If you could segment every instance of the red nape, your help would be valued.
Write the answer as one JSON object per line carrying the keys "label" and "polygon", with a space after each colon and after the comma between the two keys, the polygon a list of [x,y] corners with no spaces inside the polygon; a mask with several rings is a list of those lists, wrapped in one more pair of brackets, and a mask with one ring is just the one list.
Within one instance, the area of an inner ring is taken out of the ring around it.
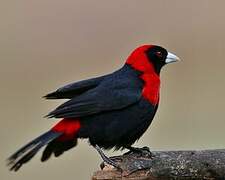
{"label": "red nape", "polygon": [[154,73],[155,71],[153,66],[149,61],[145,52],[148,49],[154,46],[150,45],[144,45],[142,46],[141,46],[136,49],[131,53],[126,62],[128,64],[134,68],[135,69],[142,72],[147,73]]}
{"label": "red nape", "polygon": [[62,119],[61,121],[54,126],[51,130],[57,132],[61,132],[63,133],[62,136],[60,136],[57,140],[63,141],[70,140],[74,138],[75,138],[76,134],[80,128],[81,127],[79,119]]}
{"label": "red nape", "polygon": [[160,83],[160,79],[159,75],[156,74],[153,64],[149,61],[145,51],[150,48],[154,46],[152,45],[144,45],[134,50],[128,58],[126,62],[128,64],[135,69],[142,72],[143,73],[140,77],[144,82],[144,86],[142,92],[142,96],[146,99],[153,105],[157,105],[159,101],[159,95]]}

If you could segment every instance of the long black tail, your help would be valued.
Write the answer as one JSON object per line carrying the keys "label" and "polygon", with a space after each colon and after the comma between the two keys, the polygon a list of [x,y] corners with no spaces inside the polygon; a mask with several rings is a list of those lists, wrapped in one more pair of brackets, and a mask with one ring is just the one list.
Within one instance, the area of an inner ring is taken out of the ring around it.
{"label": "long black tail", "polygon": [[17,171],[22,165],[30,160],[43,146],[48,144],[63,134],[59,132],[55,132],[50,130],[50,131],[47,132],[38,137],[27,144],[21,148],[16,152],[8,158],[8,165],[10,166],[10,170],[13,171]]}

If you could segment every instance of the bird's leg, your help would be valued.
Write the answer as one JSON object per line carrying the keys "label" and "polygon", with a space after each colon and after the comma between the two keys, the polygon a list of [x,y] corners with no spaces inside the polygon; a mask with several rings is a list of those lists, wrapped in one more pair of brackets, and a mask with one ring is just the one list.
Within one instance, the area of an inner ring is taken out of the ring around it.
{"label": "bird's leg", "polygon": [[100,155],[104,162],[105,162],[110,165],[111,165],[116,168],[121,170],[121,167],[115,162],[104,154],[100,147],[97,145],[94,146],[94,147]]}
{"label": "bird's leg", "polygon": [[138,154],[145,157],[152,157],[152,154],[149,148],[150,147],[145,146],[145,147],[140,148],[129,146],[125,148],[130,150],[123,155],[136,154]]}

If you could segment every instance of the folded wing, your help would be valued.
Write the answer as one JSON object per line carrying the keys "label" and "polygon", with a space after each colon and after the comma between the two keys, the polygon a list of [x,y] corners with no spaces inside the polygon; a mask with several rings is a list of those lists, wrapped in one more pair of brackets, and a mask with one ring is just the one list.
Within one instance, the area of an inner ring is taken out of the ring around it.
{"label": "folded wing", "polygon": [[139,101],[141,97],[141,88],[139,88],[140,84],[137,82],[130,82],[126,79],[116,79],[112,78],[107,78],[107,80],[102,81],[99,85],[82,93],[61,105],[47,115],[47,117],[64,118],[73,118],[82,117],[107,111],[111,111],[121,109],[131,105]]}
{"label": "folded wing", "polygon": [[60,88],[55,91],[44,96],[44,98],[49,99],[70,99],[83,93],[89,90],[98,86],[99,84],[106,76],[102,76],[100,77],[94,78],[77,82],[69,84]]}

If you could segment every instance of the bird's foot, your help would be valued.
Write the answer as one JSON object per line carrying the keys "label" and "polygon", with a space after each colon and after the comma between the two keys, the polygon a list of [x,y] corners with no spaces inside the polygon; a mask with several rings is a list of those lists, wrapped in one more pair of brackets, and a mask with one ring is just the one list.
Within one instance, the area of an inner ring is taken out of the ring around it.
{"label": "bird's foot", "polygon": [[125,147],[130,150],[129,151],[123,154],[126,155],[132,155],[130,154],[134,155],[132,154],[137,155],[143,157],[150,158],[154,157],[153,156],[149,148],[150,147],[145,146],[141,148],[133,147]]}
{"label": "bird's foot", "polygon": [[117,159],[112,158],[114,157],[110,158],[106,156],[98,145],[96,145],[94,146],[96,150],[97,150],[104,162],[103,163],[102,162],[100,166],[102,170],[105,166],[105,162],[106,163],[114,167],[119,170],[123,170],[122,169],[116,161],[115,160]]}

